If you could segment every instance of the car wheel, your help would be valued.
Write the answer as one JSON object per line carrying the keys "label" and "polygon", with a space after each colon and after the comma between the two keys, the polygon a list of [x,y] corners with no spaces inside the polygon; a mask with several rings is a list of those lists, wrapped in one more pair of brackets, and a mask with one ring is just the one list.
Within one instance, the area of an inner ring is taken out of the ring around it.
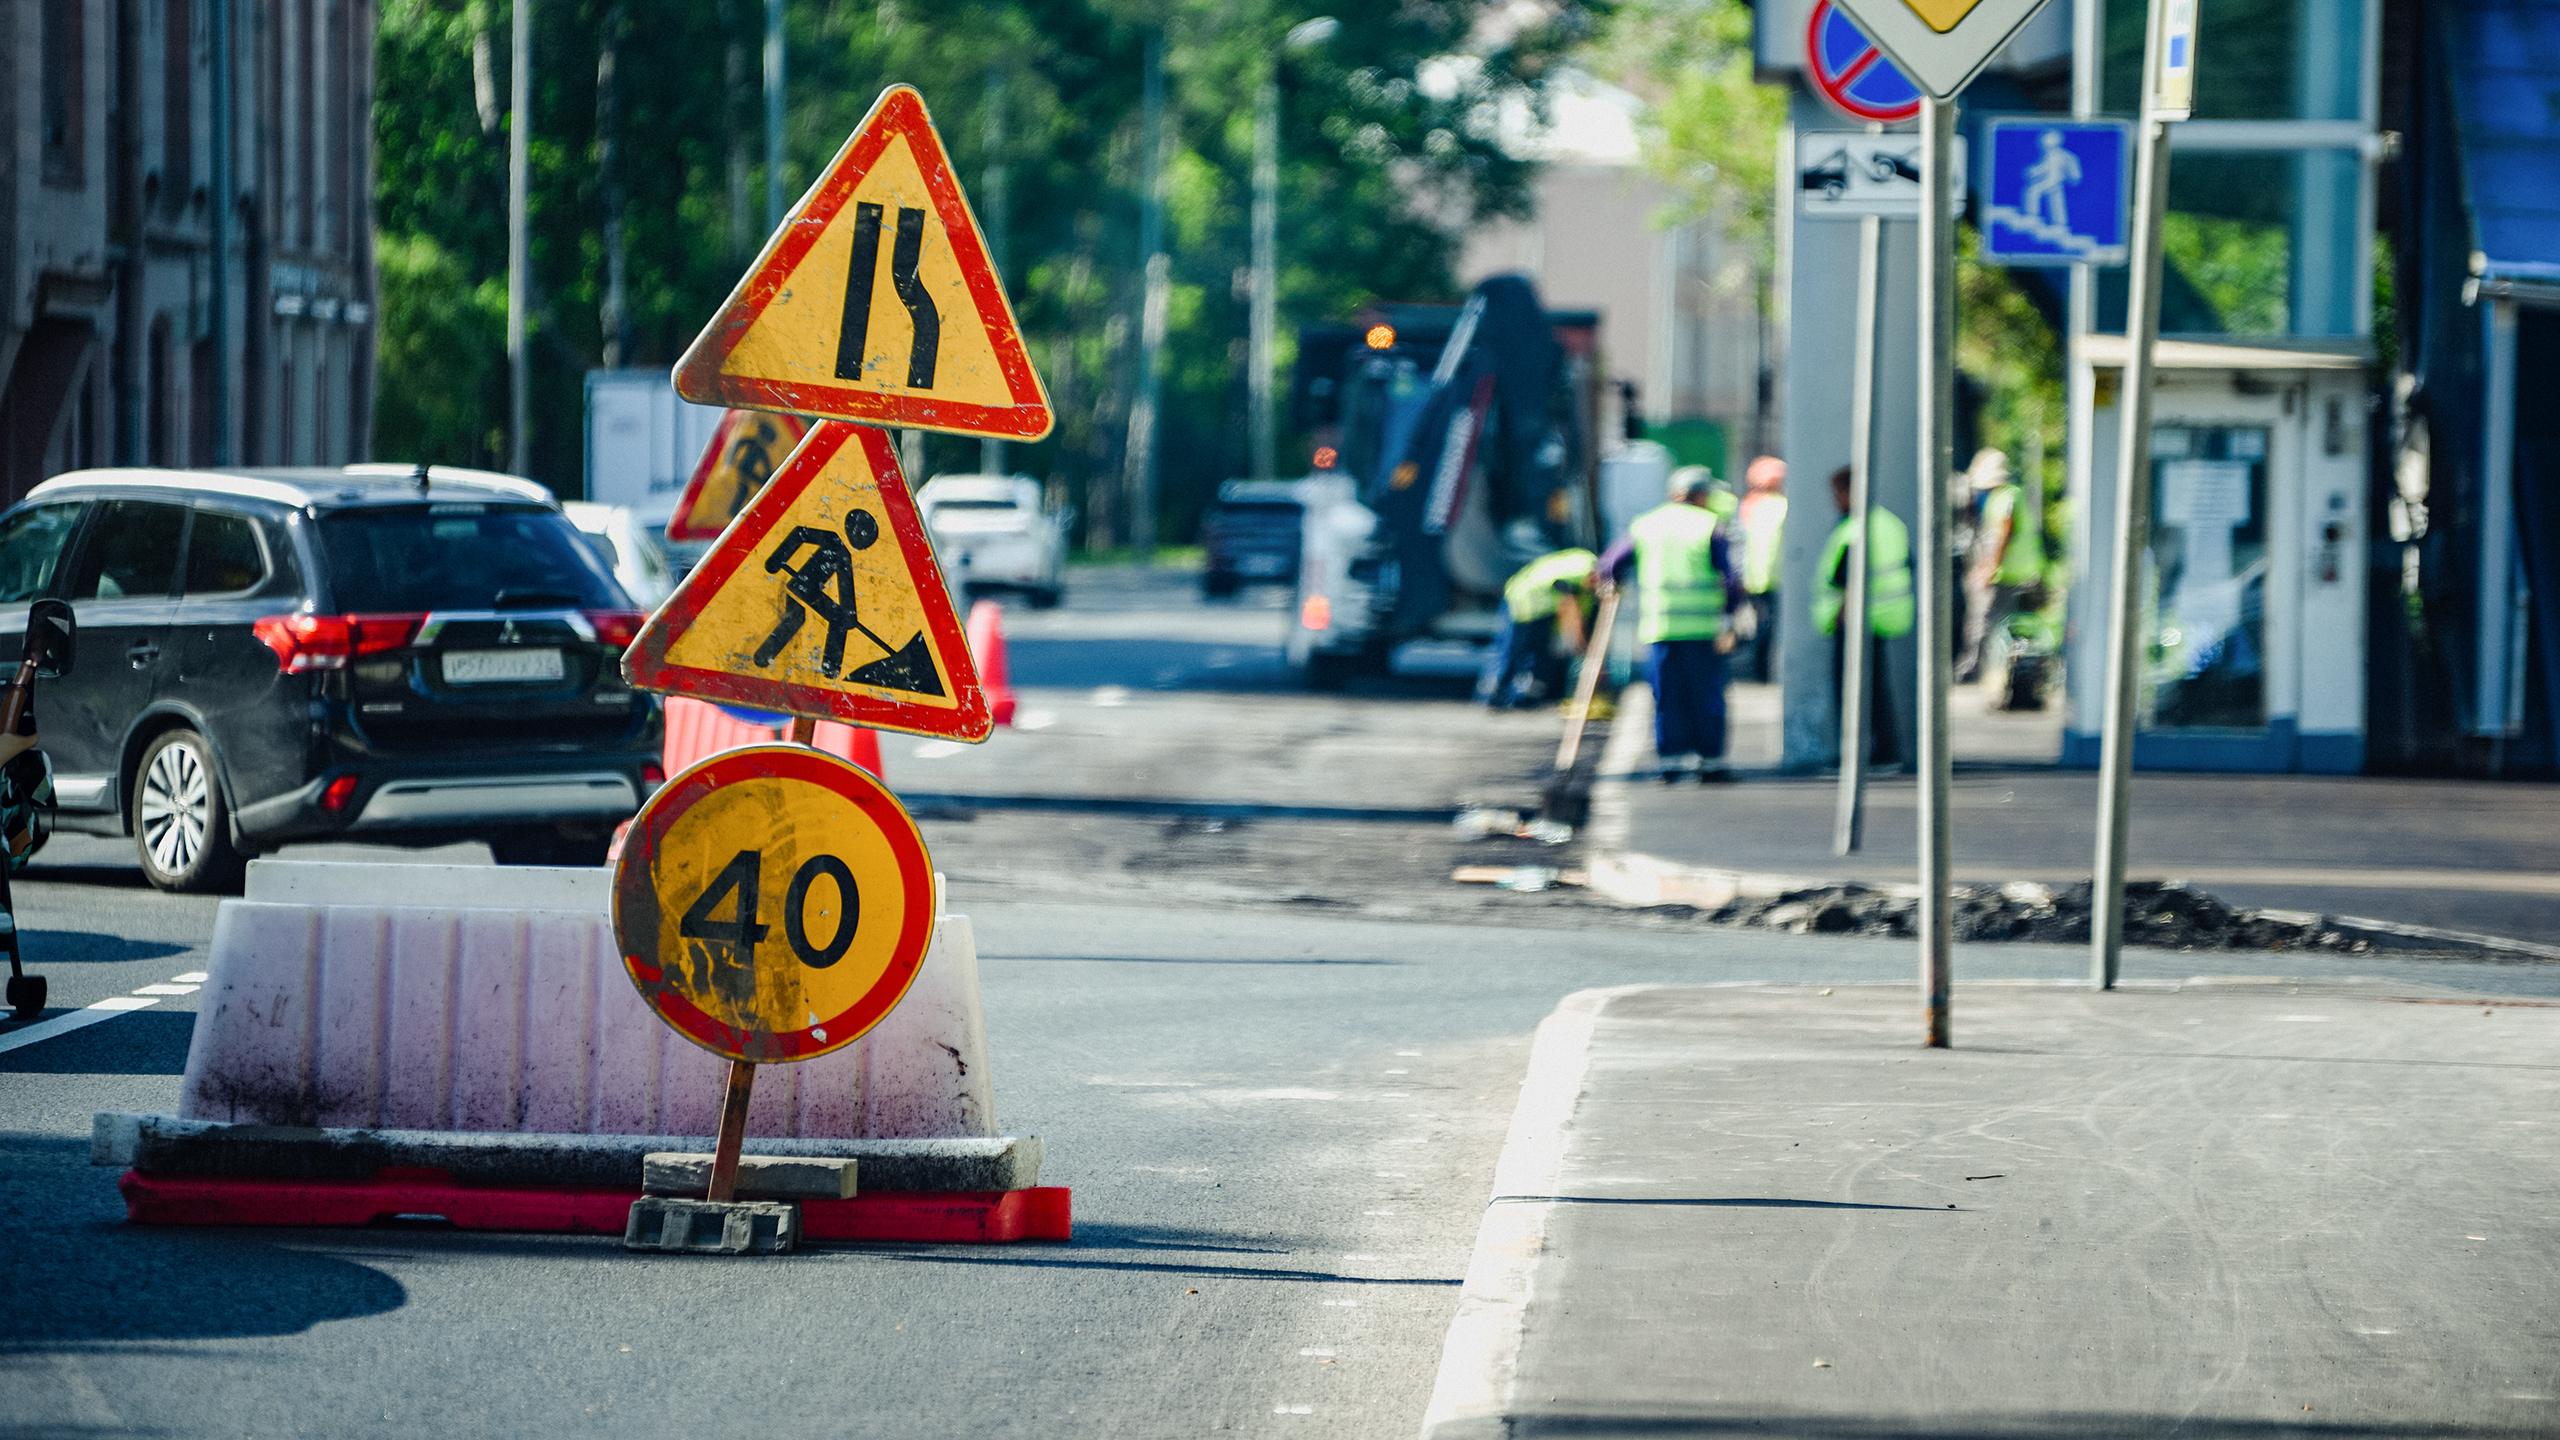
{"label": "car wheel", "polygon": [[530,827],[502,832],[488,841],[495,862],[502,865],[595,867],[605,865],[613,836],[609,831],[596,834],[572,833],[553,827]]}
{"label": "car wheel", "polygon": [[178,729],[162,733],[146,750],[135,778],[132,805],[137,852],[147,880],[160,890],[195,894],[236,889],[247,863],[232,843],[229,817],[209,741],[193,730]]}
{"label": "car wheel", "polygon": [[1222,599],[1234,597],[1240,589],[1240,580],[1235,574],[1212,571],[1205,574],[1202,582],[1204,597],[1212,599]]}
{"label": "car wheel", "polygon": [[1029,591],[1027,597],[1032,608],[1042,610],[1054,608],[1061,602],[1062,592],[1059,587],[1036,587]]}

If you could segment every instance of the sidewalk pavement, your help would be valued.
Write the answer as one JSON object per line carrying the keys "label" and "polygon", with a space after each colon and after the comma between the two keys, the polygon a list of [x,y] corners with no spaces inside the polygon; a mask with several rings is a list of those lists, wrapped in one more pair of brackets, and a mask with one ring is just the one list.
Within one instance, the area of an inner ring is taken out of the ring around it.
{"label": "sidewalk pavement", "polygon": [[[2324,913],[2560,945],[2560,787],[2532,783],[2359,777],[2138,773],[2132,783],[2130,878],[2184,880],[2236,906]],[[1771,873],[1815,879],[1907,883],[1917,879],[1915,778],[1877,777],[1869,782],[1863,848],[1848,858],[1831,853],[1837,774],[1781,775],[1778,697],[1774,686],[1734,685],[1733,760],[1742,778],[1731,786],[1666,788],[1652,782],[1651,695],[1642,685],[1627,688],[1593,794],[1594,884],[1629,868],[1676,875],[1684,869]],[[2093,871],[2097,786],[2094,772],[2056,769],[2060,711],[2022,716],[1987,710],[1980,687],[1957,687],[1952,696],[1954,871],[1957,882],[2029,880],[2055,884],[2087,880]]]}
{"label": "sidewalk pavement", "polygon": [[2560,1224],[2551,1169],[2560,1107],[2560,1004],[2371,985],[2198,980],[2102,993],[2047,984],[1969,984],[1957,994],[1954,1050],[1923,1049],[1917,998],[1902,986],[1631,986],[1572,995],[1541,1028],[1425,1424],[1425,1439],[1769,1435],[1869,1440],[2010,1436],[2560,1436]]}

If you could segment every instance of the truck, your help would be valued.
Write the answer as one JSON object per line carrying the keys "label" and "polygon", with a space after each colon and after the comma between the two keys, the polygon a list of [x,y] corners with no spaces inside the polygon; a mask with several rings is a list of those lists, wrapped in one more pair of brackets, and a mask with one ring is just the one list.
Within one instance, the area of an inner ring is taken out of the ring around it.
{"label": "truck", "polygon": [[1356,675],[1385,673],[1398,647],[1420,639],[1489,642],[1500,620],[1501,586],[1523,563],[1565,545],[1597,546],[1600,510],[1593,433],[1600,403],[1596,313],[1546,311],[1528,278],[1503,274],[1478,283],[1462,306],[1378,305],[1352,323],[1302,326],[1291,396],[1293,419],[1314,437],[1314,471],[1297,486],[1303,508],[1297,591],[1284,651],[1294,673],[1311,688],[1335,688]]}

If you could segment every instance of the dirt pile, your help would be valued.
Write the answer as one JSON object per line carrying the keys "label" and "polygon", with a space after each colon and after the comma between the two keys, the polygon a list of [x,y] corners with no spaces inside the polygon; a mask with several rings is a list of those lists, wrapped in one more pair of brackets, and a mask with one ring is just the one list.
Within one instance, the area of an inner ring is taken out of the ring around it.
{"label": "dirt pile", "polygon": [[[2324,925],[2272,919],[2256,911],[2233,907],[2204,892],[2171,882],[2130,882],[2125,894],[2126,942],[2162,948],[2366,953],[2371,943],[2358,934]],[[1805,933],[1908,937],[1917,934],[1917,897],[1850,882],[1732,901],[1709,915],[1714,922]],[[2029,881],[1995,886],[1955,886],[1953,926],[1956,940],[2086,943],[2091,935],[2092,887],[2088,881],[2057,889]]]}

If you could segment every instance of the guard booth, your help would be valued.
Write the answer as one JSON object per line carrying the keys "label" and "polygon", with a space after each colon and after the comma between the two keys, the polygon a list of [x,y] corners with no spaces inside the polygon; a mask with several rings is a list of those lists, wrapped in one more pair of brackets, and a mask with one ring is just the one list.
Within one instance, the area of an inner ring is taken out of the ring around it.
{"label": "guard booth", "polygon": [[[2154,769],[2354,773],[2364,764],[2367,367],[2361,355],[2164,339],[2156,351],[2150,498],[2152,529],[2145,565],[2135,765]],[[2069,700],[2062,763],[2094,767],[2099,756],[2112,572],[2111,533],[2125,342],[2121,335],[2090,335],[2079,349],[2088,409],[2089,484],[2073,487],[2073,590],[2067,661]]]}
{"label": "guard booth", "polygon": [[[2195,118],[2169,126],[2167,219],[2150,472],[2151,541],[2144,555],[2135,766],[2153,769],[2348,773],[2364,768],[2373,224],[2376,201],[2379,7],[2362,0],[2251,0],[2199,10]],[[2070,482],[2072,587],[2066,637],[2065,764],[2097,764],[2103,715],[2127,272],[2080,266],[2072,298]],[[2129,114],[2139,90],[2141,0],[2075,0],[2072,101],[2082,115]]]}

